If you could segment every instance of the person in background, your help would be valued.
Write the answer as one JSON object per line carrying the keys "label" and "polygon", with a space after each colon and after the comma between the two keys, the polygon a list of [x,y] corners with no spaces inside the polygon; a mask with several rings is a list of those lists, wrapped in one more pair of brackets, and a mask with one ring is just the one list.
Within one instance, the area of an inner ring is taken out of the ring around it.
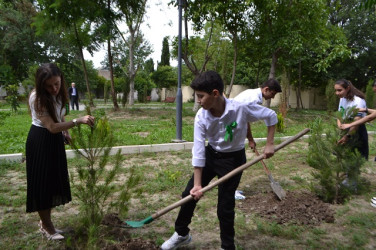
{"label": "person in background", "polygon": [[77,88],[76,89],[75,84],[73,81],[71,84],[71,88],[70,86],[68,90],[71,106],[73,111],[74,109],[74,105],[76,105],[76,109],[79,110],[79,106],[78,99],[79,99]]}
{"label": "person in background", "polygon": [[38,224],[40,232],[49,240],[59,240],[64,239],[63,232],[55,227],[51,219],[51,211],[53,207],[65,204],[71,201],[71,195],[64,142],[64,136],[69,142],[71,138],[67,130],[81,124],[94,125],[94,117],[88,115],[69,121],[65,121],[65,104],[68,103],[67,92],[65,88],[64,77],[61,71],[55,64],[48,63],[42,65],[37,69],[35,81],[35,89],[32,90],[29,97],[29,106],[32,118],[32,124],[27,137],[26,146],[27,199],[26,204],[26,212],[38,212],[40,219]]}
{"label": "person in background", "polygon": [[[358,109],[366,109],[365,95],[361,91],[354,87],[352,83],[346,79],[336,80],[334,87],[335,89],[335,93],[340,99],[338,111],[345,111],[349,108],[354,107]],[[369,151],[368,142],[368,134],[366,128],[364,124],[359,124],[361,125],[351,127],[346,135],[345,135],[337,142],[340,144],[344,144],[348,142],[352,137],[356,137],[355,139],[359,140],[359,145],[355,146],[355,147],[366,160],[368,160]],[[364,117],[364,112],[358,112],[354,119],[355,121]],[[337,124],[340,129],[341,126],[341,122],[337,118]],[[346,118],[346,112],[343,113],[343,118]]]}
{"label": "person in background", "polygon": [[[366,116],[351,123],[347,124],[341,124],[340,127],[342,129],[349,129],[352,127],[361,125],[376,119],[376,110],[373,109],[363,108],[358,110],[360,111],[358,112],[365,112],[370,114]],[[375,207],[376,209],[376,196],[372,198],[371,199],[371,206]]]}
{"label": "person in background", "polygon": [[[194,123],[194,143],[192,151],[192,158],[193,174],[182,194],[183,198],[189,195],[193,196],[193,200],[182,205],[175,223],[175,232],[169,239],[162,244],[161,249],[166,250],[175,249],[188,243],[192,240],[189,227],[197,202],[203,196],[201,189],[206,186],[215,177],[221,178],[246,162],[244,143],[247,132],[247,122],[263,120],[267,123],[267,141],[264,150],[264,157],[268,158],[274,155],[274,135],[277,116],[274,111],[256,103],[250,104],[225,98],[223,94],[223,80],[216,71],[206,71],[194,79],[190,87],[195,90],[197,101],[202,108],[197,112]],[[218,186],[218,193],[217,214],[219,221],[221,244],[221,249],[232,250],[236,249],[234,240],[235,234],[234,224],[235,212],[235,199],[234,195],[243,173],[239,173]],[[204,146],[207,138],[208,145]]]}
{"label": "person in background", "polygon": [[[235,100],[241,102],[249,102],[247,103],[255,102],[260,105],[261,105],[263,101],[262,98],[266,100],[273,99],[277,93],[283,92],[279,83],[276,79],[269,79],[263,83],[260,88],[252,89],[248,89],[238,94],[234,99]],[[252,150],[254,150],[256,146],[256,142],[254,140],[251,129],[250,123],[248,123],[247,126],[247,135],[249,146]]]}
{"label": "person in background", "polygon": [[[366,108],[365,95],[361,91],[354,87],[352,83],[345,79],[341,79],[336,81],[334,85],[335,93],[340,99],[338,111],[342,112],[342,119],[347,119],[351,118],[356,121],[364,116],[364,112],[359,112],[353,117],[349,117],[348,110],[354,107],[358,109]],[[368,161],[369,150],[368,143],[368,135],[367,130],[364,124],[360,124],[362,125],[354,126],[348,129],[347,133],[338,140],[338,144],[346,144],[351,143],[352,150],[358,150],[361,155]],[[343,185],[357,191],[357,183],[353,176],[350,176],[347,172],[347,177],[342,183]],[[337,118],[337,124],[340,129],[341,126],[341,121]],[[359,169],[359,166],[354,166],[353,165],[354,169]]]}

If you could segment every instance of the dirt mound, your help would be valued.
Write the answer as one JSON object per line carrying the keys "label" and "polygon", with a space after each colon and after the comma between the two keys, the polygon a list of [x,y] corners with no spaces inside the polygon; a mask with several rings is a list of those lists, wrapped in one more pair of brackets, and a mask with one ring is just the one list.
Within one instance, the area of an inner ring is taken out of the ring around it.
{"label": "dirt mound", "polygon": [[122,227],[120,226],[124,225],[122,220],[118,217],[118,214],[112,213],[105,215],[102,220],[102,224],[110,226]]}
{"label": "dirt mound", "polygon": [[102,219],[102,224],[112,227],[109,232],[111,236],[120,241],[120,243],[111,245],[102,249],[109,250],[151,250],[158,249],[154,242],[138,238],[134,239],[130,239],[130,234],[122,228],[124,225],[123,221],[118,217],[118,214],[112,213],[104,216],[103,221]]}
{"label": "dirt mound", "polygon": [[289,223],[303,225],[317,225],[324,221],[328,223],[334,223],[334,211],[330,208],[329,204],[325,203],[313,194],[306,192],[301,193],[288,191],[284,200],[280,201],[274,193],[271,191],[267,193],[256,194],[248,197],[245,193],[246,199],[237,202],[237,207],[246,213],[254,213],[269,220],[277,222],[279,224]]}
{"label": "dirt mound", "polygon": [[154,243],[150,241],[146,241],[142,239],[130,239],[126,240],[121,242],[121,243],[109,246],[104,249],[107,250],[141,250],[151,250],[158,249],[158,248]]}

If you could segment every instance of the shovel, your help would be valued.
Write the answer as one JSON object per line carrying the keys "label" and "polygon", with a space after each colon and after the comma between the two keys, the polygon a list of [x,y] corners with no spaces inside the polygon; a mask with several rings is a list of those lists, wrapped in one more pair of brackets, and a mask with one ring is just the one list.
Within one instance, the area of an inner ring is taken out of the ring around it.
{"label": "shovel", "polygon": [[[286,195],[286,193],[280,185],[279,183],[274,180],[271,174],[271,173],[267,167],[263,160],[261,160],[262,166],[263,164],[264,169],[266,172],[271,183],[270,184],[273,191],[277,196],[281,201]],[[254,150],[256,154],[256,156],[259,156],[259,154],[256,148]]]}
{"label": "shovel", "polygon": [[[138,228],[150,223],[161,216],[178,207],[192,200],[193,200],[193,196],[189,195],[184,198],[156,212],[150,216],[141,221],[125,221],[121,227],[127,227]],[[208,185],[200,190],[203,194],[204,193],[212,189],[222,183],[233,177],[233,176],[238,174],[247,168],[262,160],[264,157],[264,155],[259,155],[253,160],[238,167],[216,181]],[[306,128],[296,135],[286,140],[280,144],[276,146],[274,150],[276,152],[292,142],[298,139],[310,131],[310,129]]]}

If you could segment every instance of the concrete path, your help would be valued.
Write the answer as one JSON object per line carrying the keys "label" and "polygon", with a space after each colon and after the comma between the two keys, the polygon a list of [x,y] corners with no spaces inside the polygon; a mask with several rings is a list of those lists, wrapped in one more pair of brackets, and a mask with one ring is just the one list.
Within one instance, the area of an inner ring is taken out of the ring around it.
{"label": "concrete path", "polygon": [[[172,151],[191,150],[193,146],[193,142],[173,142],[171,143],[160,144],[140,145],[120,146],[116,146],[111,149],[110,155],[115,155],[120,149],[121,154],[138,154],[148,152],[161,152]],[[21,152],[16,154],[6,154],[0,155],[0,161],[2,160],[22,162],[25,157]],[[76,153],[75,150],[66,150],[66,154],[68,159],[76,157]],[[286,140],[293,136],[287,136],[283,137],[278,137],[278,139],[282,141]],[[266,138],[255,138],[256,142],[266,141]],[[301,138],[308,138],[310,135],[305,135]],[[246,138],[245,142],[246,146],[248,144],[248,140]]]}

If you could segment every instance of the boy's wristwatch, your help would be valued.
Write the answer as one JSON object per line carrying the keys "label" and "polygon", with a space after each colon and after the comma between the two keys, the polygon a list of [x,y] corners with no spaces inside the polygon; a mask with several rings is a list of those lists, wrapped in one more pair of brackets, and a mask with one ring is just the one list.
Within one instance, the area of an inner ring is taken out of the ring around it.
{"label": "boy's wristwatch", "polygon": [[77,126],[77,119],[73,119],[72,122],[73,120],[74,126]]}

